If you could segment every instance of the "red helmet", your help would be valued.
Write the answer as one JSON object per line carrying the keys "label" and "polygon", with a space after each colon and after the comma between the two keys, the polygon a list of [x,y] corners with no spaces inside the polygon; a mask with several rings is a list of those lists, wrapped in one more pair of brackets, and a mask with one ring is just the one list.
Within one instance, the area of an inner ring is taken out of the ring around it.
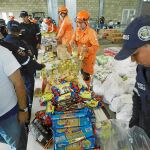
{"label": "red helmet", "polygon": [[83,11],[78,12],[76,19],[77,23],[79,20],[79,22],[83,22],[84,20],[84,22],[88,21],[88,20],[90,17],[90,15],[88,11],[84,10],[81,10]]}
{"label": "red helmet", "polygon": [[68,13],[68,9],[64,6],[60,6],[58,9],[58,13],[66,13],[64,14]]}

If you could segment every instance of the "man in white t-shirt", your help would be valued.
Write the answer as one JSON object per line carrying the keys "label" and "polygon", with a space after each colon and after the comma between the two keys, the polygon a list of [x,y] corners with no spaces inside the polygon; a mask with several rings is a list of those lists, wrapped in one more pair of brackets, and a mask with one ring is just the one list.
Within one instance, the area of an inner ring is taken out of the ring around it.
{"label": "man in white t-shirt", "polygon": [[10,145],[11,146],[11,150],[16,150],[14,149],[21,150],[25,150],[27,146],[22,144],[27,142],[23,141],[20,141],[22,132],[22,128],[23,124],[27,121],[28,117],[28,113],[26,97],[25,89],[23,81],[20,74],[20,69],[19,71],[20,66],[16,59],[15,58],[9,50],[5,48],[0,45],[0,142],[2,142]]}

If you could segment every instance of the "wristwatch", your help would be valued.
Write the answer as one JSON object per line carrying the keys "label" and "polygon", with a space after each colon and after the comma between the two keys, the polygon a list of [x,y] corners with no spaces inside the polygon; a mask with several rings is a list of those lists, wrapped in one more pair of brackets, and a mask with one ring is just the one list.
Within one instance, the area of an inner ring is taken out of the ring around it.
{"label": "wristwatch", "polygon": [[28,107],[24,108],[26,109],[20,109],[19,107],[19,111],[22,112],[28,112]]}

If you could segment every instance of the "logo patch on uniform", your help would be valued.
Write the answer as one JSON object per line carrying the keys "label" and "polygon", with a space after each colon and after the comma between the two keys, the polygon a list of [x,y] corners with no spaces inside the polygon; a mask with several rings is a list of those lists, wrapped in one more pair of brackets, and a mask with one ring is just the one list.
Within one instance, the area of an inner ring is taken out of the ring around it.
{"label": "logo patch on uniform", "polygon": [[144,26],[140,28],[138,32],[138,36],[140,40],[145,41],[149,41],[150,39],[150,26]]}
{"label": "logo patch on uniform", "polygon": [[21,29],[21,32],[27,31],[25,29]]}
{"label": "logo patch on uniform", "polygon": [[144,84],[137,82],[138,88],[144,91],[146,90],[146,86]]}
{"label": "logo patch on uniform", "polygon": [[129,40],[129,35],[123,35],[123,39],[125,40]]}

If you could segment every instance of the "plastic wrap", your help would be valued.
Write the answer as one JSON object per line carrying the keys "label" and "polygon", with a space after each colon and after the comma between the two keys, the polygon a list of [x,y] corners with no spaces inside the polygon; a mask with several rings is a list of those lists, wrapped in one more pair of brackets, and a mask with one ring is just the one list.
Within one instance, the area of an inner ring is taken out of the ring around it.
{"label": "plastic wrap", "polygon": [[60,145],[62,144],[55,144],[55,150],[84,150],[82,149],[86,150],[93,149],[95,145],[95,138],[91,137],[89,138],[78,142],[65,146]]}
{"label": "plastic wrap", "polygon": [[63,60],[70,59],[71,56],[70,55],[67,50],[67,47],[64,45],[58,45],[57,50],[57,55],[59,59]]}
{"label": "plastic wrap", "polygon": [[30,130],[33,136],[36,140],[43,148],[48,149],[53,141],[53,133],[50,127],[44,126],[41,120],[40,119],[36,119],[36,118],[31,122],[30,129]]}
{"label": "plastic wrap", "polygon": [[104,98],[106,103],[110,104],[112,102],[113,98],[114,98],[123,94],[127,91],[128,87],[127,86],[123,80],[118,74],[113,73],[109,75],[104,83],[103,83],[101,88],[103,89],[104,93]]}
{"label": "plastic wrap", "polygon": [[93,136],[93,132],[92,125],[90,124],[86,125],[88,126],[78,127],[73,127],[69,128],[57,129],[54,131],[54,134],[55,144],[60,144],[65,146],[66,145],[71,144],[77,142],[78,142],[85,139]]}
{"label": "plastic wrap", "polygon": [[[125,105],[128,104],[132,104],[133,103],[132,99],[132,95],[130,94],[124,94],[120,96],[119,96],[115,98],[114,98],[109,107],[111,111],[119,113],[117,112],[120,112],[121,108]],[[128,112],[128,108],[126,111]]]}
{"label": "plastic wrap", "polygon": [[106,121],[101,123],[101,128],[97,128],[97,136],[99,140],[100,145],[102,150],[150,150],[150,140],[147,136],[143,129],[140,128],[135,126],[132,129],[128,128],[128,123],[118,120],[109,120],[111,121]]}

